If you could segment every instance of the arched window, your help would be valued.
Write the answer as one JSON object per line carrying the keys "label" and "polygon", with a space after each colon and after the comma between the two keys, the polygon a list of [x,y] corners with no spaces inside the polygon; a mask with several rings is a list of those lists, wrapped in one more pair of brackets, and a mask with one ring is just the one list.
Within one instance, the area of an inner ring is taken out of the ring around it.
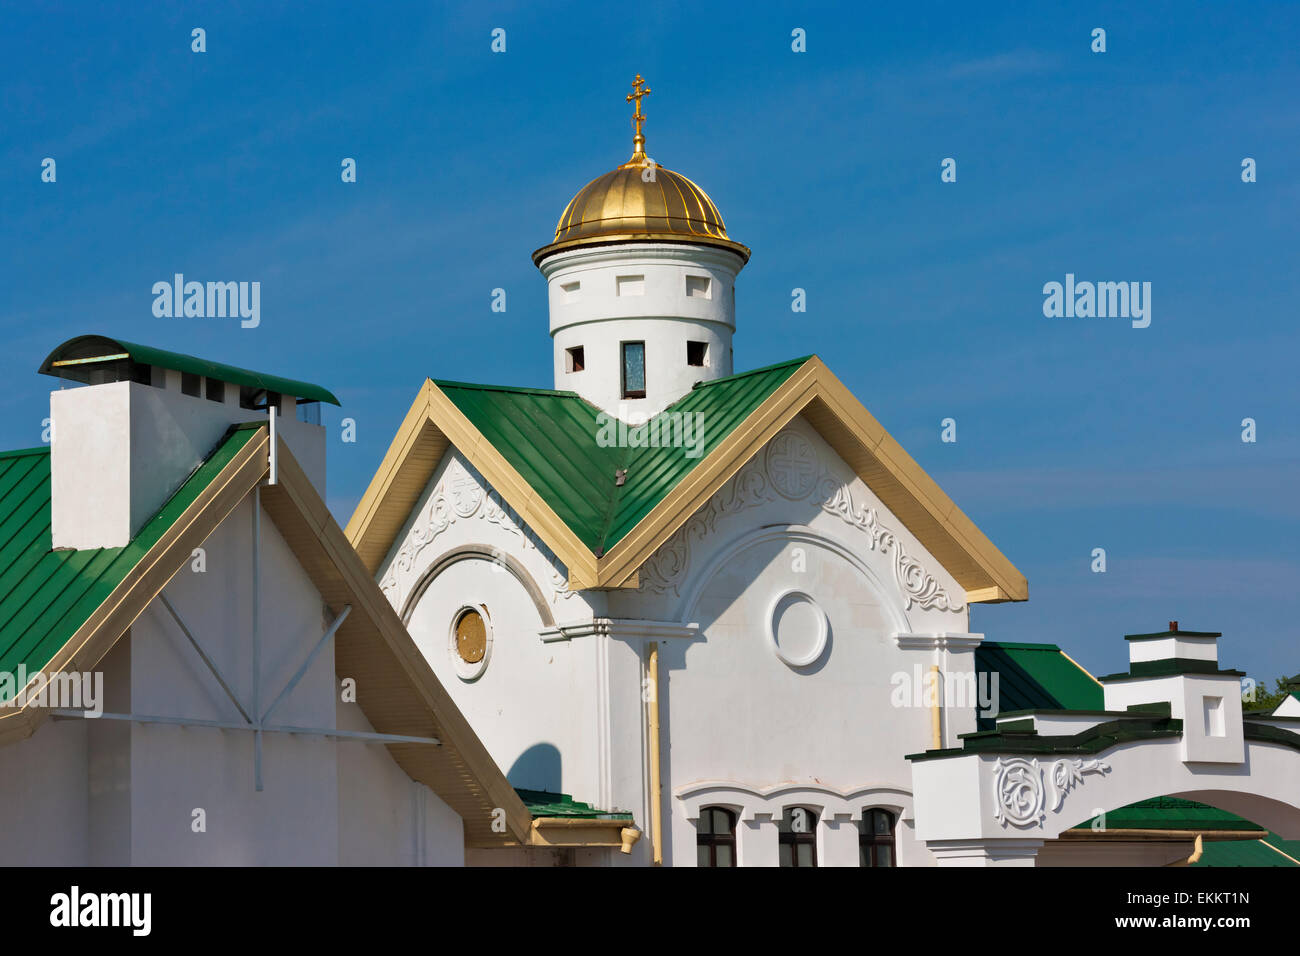
{"label": "arched window", "polygon": [[868,808],[863,811],[862,818],[858,823],[859,831],[860,867],[892,867],[896,865],[895,844],[895,817],[891,812],[877,808]]}
{"label": "arched window", "polygon": [[786,809],[779,826],[779,866],[784,867],[817,867],[816,834],[817,814],[814,810],[803,807],[791,807]]}
{"label": "arched window", "polygon": [[736,867],[736,840],[735,835],[736,815],[729,810],[719,807],[706,807],[701,809],[697,827],[697,867]]}

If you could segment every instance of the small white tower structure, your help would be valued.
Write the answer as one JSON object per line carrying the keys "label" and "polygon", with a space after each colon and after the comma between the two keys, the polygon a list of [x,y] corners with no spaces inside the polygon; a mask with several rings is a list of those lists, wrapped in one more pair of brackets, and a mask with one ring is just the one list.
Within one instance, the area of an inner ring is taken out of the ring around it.
{"label": "small white tower structure", "polygon": [[684,176],[655,163],[645,155],[641,98],[651,92],[638,74],[627,100],[634,103],[634,152],[627,162],[586,185],[568,204],[558,222],[553,242],[533,253],[534,262],[548,281],[550,328],[554,349],[555,389],[573,391],[605,411],[629,422],[642,421],[680,399],[697,383],[732,374],[732,338],[735,328],[735,278],[749,258],[750,249],[728,238],[720,212],[705,192]]}

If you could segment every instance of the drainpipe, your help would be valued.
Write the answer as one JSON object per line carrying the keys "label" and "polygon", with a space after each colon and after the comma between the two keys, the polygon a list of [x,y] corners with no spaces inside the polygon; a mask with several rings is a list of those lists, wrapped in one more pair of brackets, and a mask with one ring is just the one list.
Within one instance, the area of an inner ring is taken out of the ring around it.
{"label": "drainpipe", "polygon": [[658,642],[649,642],[648,673],[651,693],[647,705],[649,733],[649,743],[651,815],[652,857],[654,865],[662,865],[662,807],[659,705]]}

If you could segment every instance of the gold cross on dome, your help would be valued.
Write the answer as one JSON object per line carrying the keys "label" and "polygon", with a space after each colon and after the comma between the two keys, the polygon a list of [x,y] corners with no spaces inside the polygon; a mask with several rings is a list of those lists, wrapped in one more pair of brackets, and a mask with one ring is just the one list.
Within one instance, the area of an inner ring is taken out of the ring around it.
{"label": "gold cross on dome", "polygon": [[634,93],[626,95],[627,102],[635,102],[633,119],[635,126],[633,162],[645,159],[644,148],[645,140],[642,130],[642,125],[646,116],[641,112],[641,98],[652,93],[649,88],[642,89],[645,83],[641,75],[637,73],[633,86]]}

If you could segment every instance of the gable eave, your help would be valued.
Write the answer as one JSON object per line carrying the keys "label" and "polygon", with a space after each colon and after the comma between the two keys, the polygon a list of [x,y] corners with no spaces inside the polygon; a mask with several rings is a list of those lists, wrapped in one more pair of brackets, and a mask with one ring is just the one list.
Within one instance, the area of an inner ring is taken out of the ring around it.
{"label": "gable eave", "polygon": [[849,466],[965,590],[967,602],[1022,601],[1028,598],[1027,580],[835,376],[816,355],[807,361],[694,469],[598,563],[598,586],[617,587],[638,569],[672,534],[793,418],[801,413]]}
{"label": "gable eave", "polygon": [[1027,582],[1024,576],[815,355],[801,365],[689,472],[635,525],[599,558],[434,382],[427,379],[347,527],[347,536],[373,575],[378,572],[447,448],[454,445],[567,567],[572,589],[636,587],[639,567],[730,478],[796,416],[802,414],[852,470],[959,583],[969,604],[1028,600]]}
{"label": "gable eave", "polygon": [[[262,487],[262,505],[327,604],[336,609],[352,603],[355,611],[343,623],[334,637],[336,673],[357,680],[357,703],[376,732],[418,736],[433,735],[443,742],[439,746],[405,743],[387,744],[390,754],[408,776],[428,786],[463,819],[467,846],[527,845],[532,839],[532,816],[439,680],[315,489],[283,442],[279,443],[278,484]],[[494,809],[504,810],[507,832],[494,830]],[[383,688],[370,694],[366,688]]]}
{"label": "gable eave", "polygon": [[444,392],[431,380],[426,379],[370,484],[349,521],[344,533],[372,575],[376,575],[449,447],[456,448],[568,569],[572,588],[595,587],[597,561],[594,554]]}

